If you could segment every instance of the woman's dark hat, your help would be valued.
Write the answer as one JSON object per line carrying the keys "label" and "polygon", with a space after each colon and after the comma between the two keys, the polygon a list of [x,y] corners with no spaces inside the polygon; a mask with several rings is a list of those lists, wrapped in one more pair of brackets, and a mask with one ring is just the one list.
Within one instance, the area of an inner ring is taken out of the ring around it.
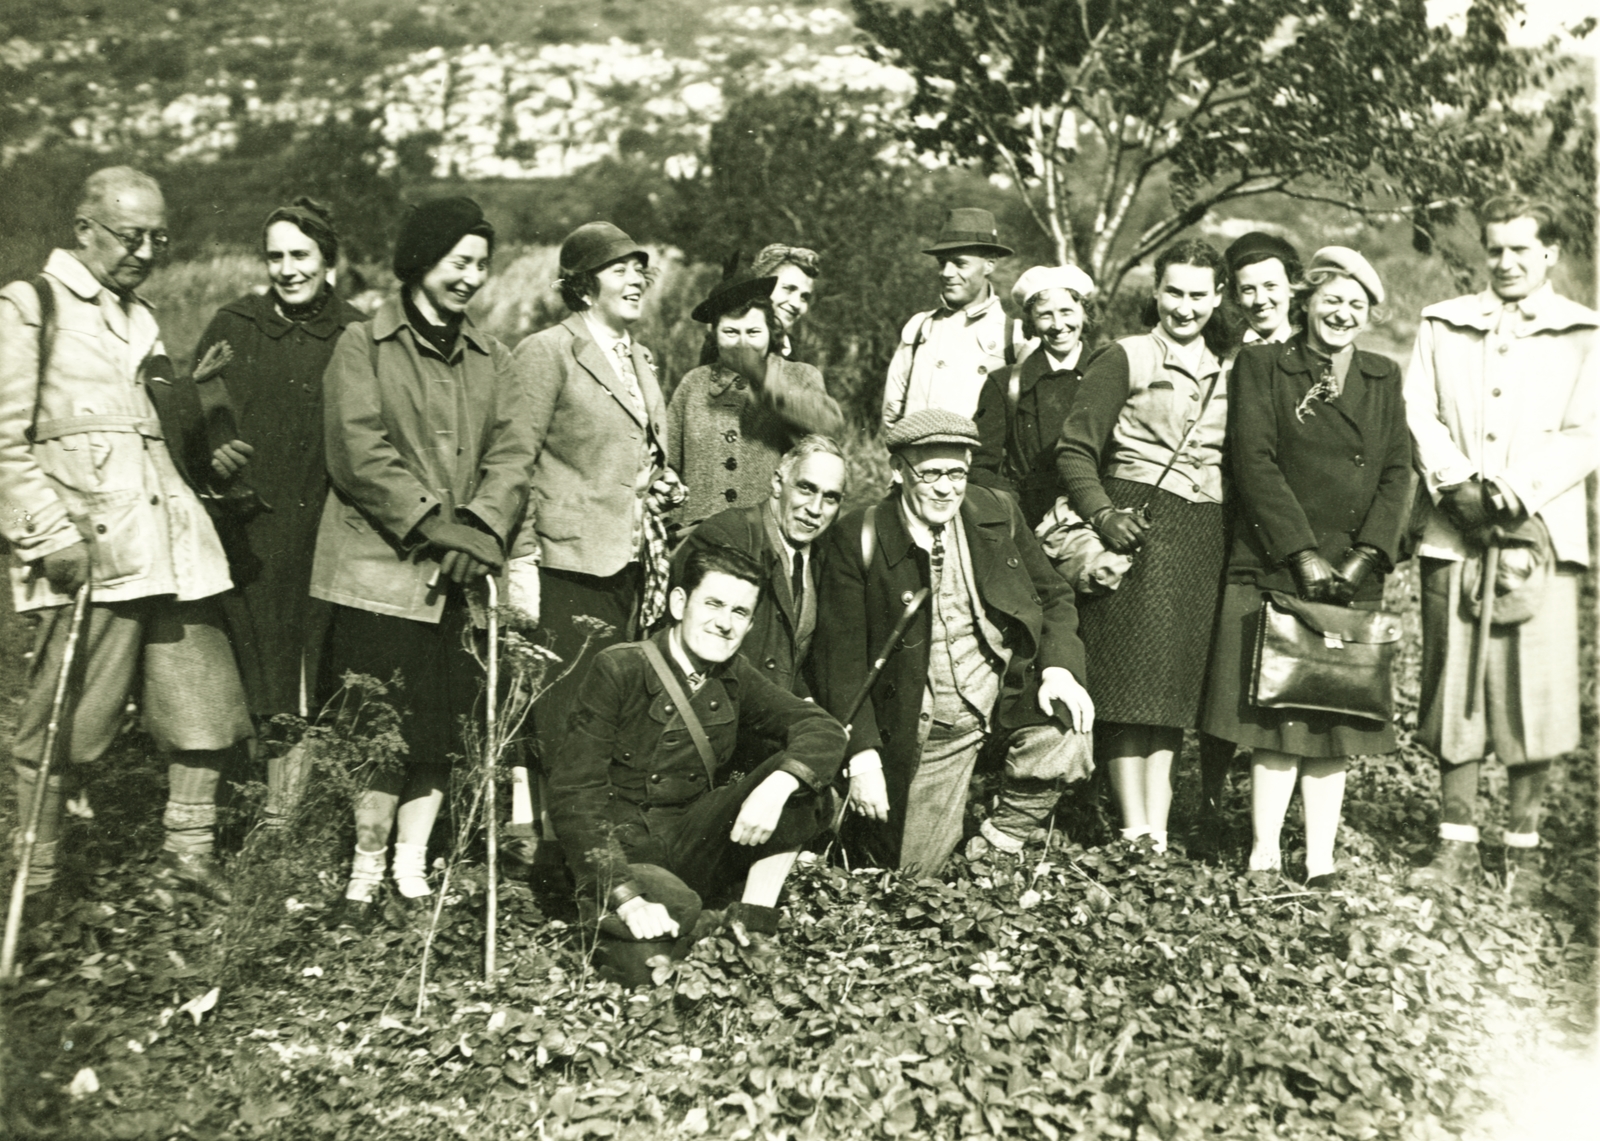
{"label": "woman's dark hat", "polygon": [[746,307],[754,300],[771,297],[777,282],[776,276],[721,281],[712,291],[692,312],[691,317],[694,321],[712,325],[724,314],[737,311]]}
{"label": "woman's dark hat", "polygon": [[1253,231],[1243,235],[1228,246],[1224,254],[1224,259],[1230,271],[1235,272],[1243,266],[1276,257],[1288,269],[1291,265],[1299,263],[1299,256],[1293,245],[1283,238],[1261,231]]}
{"label": "woman's dark hat", "polygon": [[647,267],[649,254],[623,231],[612,223],[602,221],[585,224],[573,231],[562,244],[559,257],[559,268],[562,275],[569,276],[594,270],[627,257],[638,256]]}
{"label": "woman's dark hat", "polygon": [[930,255],[970,250],[996,257],[1010,256],[1014,251],[998,242],[997,225],[993,214],[987,210],[976,208],[958,208],[950,211],[934,245],[921,251]]}
{"label": "woman's dark hat", "polygon": [[449,197],[422,201],[411,206],[402,219],[396,239],[393,263],[394,274],[403,282],[410,283],[420,278],[452,250],[463,237],[474,233],[485,237],[492,251],[494,232],[476,201],[465,197]]}

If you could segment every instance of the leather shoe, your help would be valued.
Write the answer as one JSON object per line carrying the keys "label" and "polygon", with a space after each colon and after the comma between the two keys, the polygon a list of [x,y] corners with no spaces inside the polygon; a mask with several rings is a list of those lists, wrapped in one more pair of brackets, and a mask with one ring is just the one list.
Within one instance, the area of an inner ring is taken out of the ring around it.
{"label": "leather shoe", "polygon": [[370,933],[380,918],[380,908],[375,900],[353,900],[341,895],[329,910],[328,917],[328,925],[330,929],[350,929],[362,934]]}
{"label": "leather shoe", "polygon": [[1477,844],[1469,841],[1441,839],[1433,860],[1427,865],[1412,872],[1407,881],[1408,886],[1414,889],[1433,889],[1449,887],[1467,888],[1476,886],[1482,879],[1482,868]]}
{"label": "leather shoe", "polygon": [[1513,902],[1519,905],[1531,906],[1539,902],[1543,889],[1543,877],[1539,848],[1521,849],[1508,847],[1505,852],[1506,870],[1506,884]]}
{"label": "leather shoe", "polygon": [[219,864],[214,856],[174,852],[163,850],[156,859],[158,878],[173,882],[181,888],[193,891],[221,904],[231,904],[232,898]]}
{"label": "leather shoe", "polygon": [[1305,886],[1308,890],[1318,892],[1331,892],[1339,889],[1343,879],[1338,872],[1330,872],[1309,877],[1306,881]]}

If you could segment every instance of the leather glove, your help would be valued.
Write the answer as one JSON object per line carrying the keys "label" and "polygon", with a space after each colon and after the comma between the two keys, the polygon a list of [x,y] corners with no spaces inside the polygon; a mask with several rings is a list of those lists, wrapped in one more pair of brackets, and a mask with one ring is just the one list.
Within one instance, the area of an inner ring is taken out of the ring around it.
{"label": "leather glove", "polygon": [[1317,602],[1333,601],[1336,588],[1336,572],[1329,562],[1315,549],[1308,548],[1289,555],[1289,564],[1297,585],[1297,593],[1302,600]]}
{"label": "leather glove", "polygon": [[1138,512],[1128,509],[1103,508],[1094,518],[1094,526],[1109,549],[1119,553],[1130,554],[1142,546],[1145,532],[1149,525]]}
{"label": "leather glove", "polygon": [[39,561],[39,573],[60,593],[74,595],[89,577],[91,560],[90,547],[86,541],[80,541],[68,547],[44,556]]}
{"label": "leather glove", "polygon": [[1463,533],[1475,533],[1483,530],[1490,521],[1494,509],[1482,480],[1473,479],[1445,490],[1442,495],[1438,505],[1447,518]]}
{"label": "leather glove", "polygon": [[1357,544],[1350,549],[1338,565],[1334,568],[1335,582],[1331,601],[1346,604],[1351,600],[1370,576],[1380,568],[1383,562],[1383,556],[1376,548],[1363,544]]}
{"label": "leather glove", "polygon": [[446,552],[441,560],[441,572],[458,584],[502,568],[504,558],[495,539],[474,527],[446,520],[436,511],[417,524],[416,531],[431,545]]}

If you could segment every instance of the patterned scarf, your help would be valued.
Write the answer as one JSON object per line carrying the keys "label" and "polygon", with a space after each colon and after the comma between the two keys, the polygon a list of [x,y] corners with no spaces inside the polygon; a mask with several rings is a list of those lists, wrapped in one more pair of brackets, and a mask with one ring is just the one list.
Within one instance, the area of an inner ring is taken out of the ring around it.
{"label": "patterned scarf", "polygon": [[646,509],[644,516],[644,568],[645,574],[640,625],[641,634],[653,627],[665,612],[670,572],[666,523],[660,514]]}

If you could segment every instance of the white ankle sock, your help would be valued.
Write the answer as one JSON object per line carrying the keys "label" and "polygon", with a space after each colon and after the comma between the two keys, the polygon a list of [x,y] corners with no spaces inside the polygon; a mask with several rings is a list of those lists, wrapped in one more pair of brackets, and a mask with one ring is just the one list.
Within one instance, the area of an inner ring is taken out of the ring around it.
{"label": "white ankle sock", "polygon": [[1151,829],[1149,833],[1154,843],[1154,851],[1158,853],[1165,853],[1168,849],[1168,832],[1164,830]]}
{"label": "white ankle sock", "polygon": [[370,902],[383,877],[386,853],[385,848],[369,851],[357,846],[352,860],[350,880],[344,898],[358,902]]}
{"label": "white ankle sock", "polygon": [[1480,840],[1480,831],[1476,825],[1441,822],[1439,834],[1442,839],[1477,844]]}
{"label": "white ankle sock", "polygon": [[1147,826],[1135,826],[1121,828],[1121,838],[1126,841],[1132,842],[1143,836],[1151,834],[1151,829]]}
{"label": "white ankle sock", "polygon": [[1508,848],[1521,849],[1536,849],[1540,842],[1539,832],[1516,833],[1505,830],[1502,837],[1504,845]]}
{"label": "white ankle sock", "polygon": [[396,887],[402,896],[413,899],[431,895],[431,890],[426,879],[426,844],[412,844],[396,842],[394,850],[393,871]]}

